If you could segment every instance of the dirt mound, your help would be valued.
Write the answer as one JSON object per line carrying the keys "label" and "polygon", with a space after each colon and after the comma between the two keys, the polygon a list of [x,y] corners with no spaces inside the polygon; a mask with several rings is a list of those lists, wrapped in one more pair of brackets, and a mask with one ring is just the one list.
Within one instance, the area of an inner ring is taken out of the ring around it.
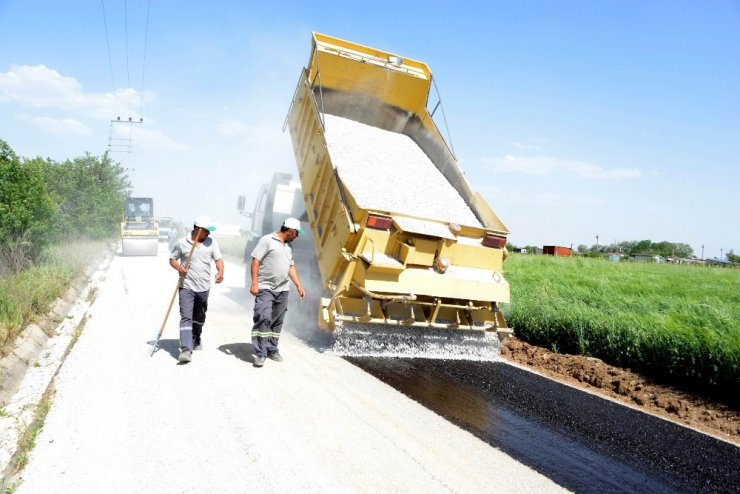
{"label": "dirt mound", "polygon": [[535,371],[566,383],[631,405],[650,413],[664,417],[740,445],[740,412],[726,405],[666,386],[660,385],[630,370],[611,366],[598,359],[589,357],[554,353],[546,349],[528,344],[515,338],[509,338],[502,347],[501,354],[505,359],[530,368]]}

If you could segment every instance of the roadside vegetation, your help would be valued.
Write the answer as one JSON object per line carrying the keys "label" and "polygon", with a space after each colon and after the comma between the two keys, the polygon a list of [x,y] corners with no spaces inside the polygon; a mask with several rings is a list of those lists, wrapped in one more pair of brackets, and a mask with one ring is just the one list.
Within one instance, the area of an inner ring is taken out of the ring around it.
{"label": "roadside vegetation", "polygon": [[130,191],[130,184],[125,171],[106,154],[100,157],[89,154],[60,162],[38,157],[30,159],[18,157],[9,145],[0,138],[0,350],[30,323],[48,311],[55,300],[65,293],[72,280],[105,250],[107,243],[118,234],[123,202]]}
{"label": "roadside vegetation", "polygon": [[512,302],[506,309],[507,321],[520,339],[562,353],[580,354],[598,358],[612,365],[626,367],[682,388],[706,393],[736,406],[740,400],[740,270],[635,262],[613,263],[600,259],[521,255],[510,255],[505,264],[506,275],[511,287]]}
{"label": "roadside vegetation", "polygon": [[[18,474],[24,468],[28,462],[30,453],[36,445],[36,440],[44,425],[47,416],[52,404],[53,398],[56,392],[54,387],[50,386],[44,393],[40,401],[37,405],[32,422],[23,432],[19,438],[16,452],[10,463],[9,468],[11,472],[11,477]],[[17,484],[12,484],[9,490],[13,492]]]}
{"label": "roadside vegetation", "polygon": [[[26,326],[47,314],[55,300],[64,295],[72,282],[92,263],[100,260],[110,244],[106,241],[85,240],[71,243],[49,246],[29,267],[16,273],[0,277],[0,351],[17,336]],[[0,256],[0,263],[5,261]]]}

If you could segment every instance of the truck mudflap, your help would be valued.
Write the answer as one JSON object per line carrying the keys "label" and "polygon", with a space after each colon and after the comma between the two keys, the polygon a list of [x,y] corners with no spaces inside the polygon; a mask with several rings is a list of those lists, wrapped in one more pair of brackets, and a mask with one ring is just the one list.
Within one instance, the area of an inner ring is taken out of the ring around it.
{"label": "truck mudflap", "polygon": [[158,252],[159,241],[157,237],[124,237],[122,240],[122,256],[157,256]]}

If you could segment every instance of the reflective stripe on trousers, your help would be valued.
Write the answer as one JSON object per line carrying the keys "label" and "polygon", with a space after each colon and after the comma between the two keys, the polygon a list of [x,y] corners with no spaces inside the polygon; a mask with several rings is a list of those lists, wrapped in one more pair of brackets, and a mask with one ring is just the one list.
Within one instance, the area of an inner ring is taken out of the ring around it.
{"label": "reflective stripe on trousers", "polygon": [[260,289],[255,299],[255,303],[253,315],[252,343],[257,356],[265,356],[278,350],[278,343],[285,314],[287,310],[289,291],[274,291],[266,289]]}
{"label": "reflective stripe on trousers", "polygon": [[201,337],[203,326],[205,322],[208,303],[209,290],[202,292],[195,292],[187,288],[182,288],[179,290],[180,320],[180,345],[181,349],[193,350],[193,339],[198,339]]}

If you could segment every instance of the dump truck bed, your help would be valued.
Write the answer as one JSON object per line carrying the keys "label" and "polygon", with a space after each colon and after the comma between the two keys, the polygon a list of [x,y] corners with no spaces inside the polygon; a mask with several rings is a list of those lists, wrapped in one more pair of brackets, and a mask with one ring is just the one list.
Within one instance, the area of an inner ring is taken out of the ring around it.
{"label": "dump truck bed", "polygon": [[509,287],[503,275],[502,263],[508,230],[479,193],[473,192],[426,107],[432,74],[425,64],[335,38],[315,33],[308,66],[302,71],[286,123],[290,130],[323,287],[319,324],[332,331],[347,323],[385,326],[494,331],[502,335],[510,334],[498,304],[509,302]]}
{"label": "dump truck bed", "polygon": [[445,178],[425,153],[410,137],[337,116],[326,114],[324,118],[326,143],[331,160],[342,182],[360,208],[399,214],[419,218],[431,218],[437,221],[479,227],[483,226],[460,195]]}

